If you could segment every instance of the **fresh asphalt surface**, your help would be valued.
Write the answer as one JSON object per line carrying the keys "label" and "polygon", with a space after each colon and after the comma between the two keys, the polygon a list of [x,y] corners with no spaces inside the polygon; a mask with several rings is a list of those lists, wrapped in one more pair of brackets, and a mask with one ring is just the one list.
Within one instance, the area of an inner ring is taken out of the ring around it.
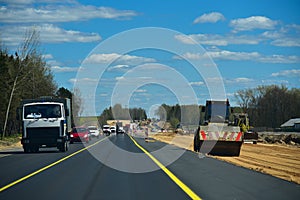
{"label": "fresh asphalt surface", "polygon": [[[190,199],[191,197],[162,170],[126,135],[112,135],[105,139],[94,139],[89,145],[96,143],[88,149],[77,153],[73,156],[68,156],[84,148],[84,144],[78,143],[70,145],[69,151],[64,153],[59,152],[55,149],[41,149],[39,153],[25,154],[21,150],[6,152],[0,152],[0,190],[17,180],[21,181],[0,192],[0,200],[13,199],[117,199]],[[209,157],[199,158],[198,154],[186,150],[178,159],[166,167],[193,192],[203,199],[299,199],[300,193],[300,185],[289,182],[267,175],[229,164]],[[167,163],[172,155],[182,150],[174,146],[170,146],[160,153],[155,153],[167,145],[158,141],[146,142],[141,138],[135,138],[136,142],[153,155],[163,164]],[[126,156],[120,157],[115,162],[113,158],[119,153],[120,149],[143,156],[143,163],[135,163]],[[141,173],[132,169],[132,173],[125,171],[136,166],[143,167],[150,167],[159,169],[154,171]],[[26,176],[46,166],[50,167],[26,178]],[[101,162],[92,155],[100,154]],[[66,157],[66,159],[54,164],[57,161]],[[109,167],[102,163],[110,163]],[[124,169],[120,171],[115,168]]]}

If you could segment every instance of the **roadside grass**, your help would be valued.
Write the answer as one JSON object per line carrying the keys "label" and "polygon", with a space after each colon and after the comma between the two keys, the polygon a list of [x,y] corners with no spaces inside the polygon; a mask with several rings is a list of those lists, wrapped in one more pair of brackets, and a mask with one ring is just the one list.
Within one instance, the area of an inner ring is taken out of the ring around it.
{"label": "roadside grass", "polygon": [[13,134],[15,135],[7,136],[5,137],[0,140],[0,146],[12,146],[20,142],[21,138],[21,134]]}

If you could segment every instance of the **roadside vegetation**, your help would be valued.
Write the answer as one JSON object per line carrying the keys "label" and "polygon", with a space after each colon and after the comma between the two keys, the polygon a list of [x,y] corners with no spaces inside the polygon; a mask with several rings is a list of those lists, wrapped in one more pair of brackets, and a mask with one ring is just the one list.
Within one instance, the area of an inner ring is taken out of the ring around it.
{"label": "roadside vegetation", "polygon": [[69,98],[71,99],[75,97],[73,113],[75,113],[76,117],[80,110],[81,101],[80,94],[77,94],[75,89],[75,95],[65,88],[58,88],[50,68],[46,63],[43,57],[42,53],[39,49],[39,33],[34,30],[26,32],[24,39],[14,53],[9,53],[6,47],[1,44],[1,38],[0,41],[0,87],[1,91],[0,100],[0,135],[2,141],[18,136],[20,132],[20,124],[17,120],[17,109],[22,99],[31,99],[38,98],[42,96],[63,97]]}
{"label": "roadside vegetation", "polygon": [[0,141],[0,149],[2,145],[3,148],[4,147],[12,146],[20,143],[21,138],[21,134],[13,134],[15,135],[8,136],[4,138],[1,140]]}

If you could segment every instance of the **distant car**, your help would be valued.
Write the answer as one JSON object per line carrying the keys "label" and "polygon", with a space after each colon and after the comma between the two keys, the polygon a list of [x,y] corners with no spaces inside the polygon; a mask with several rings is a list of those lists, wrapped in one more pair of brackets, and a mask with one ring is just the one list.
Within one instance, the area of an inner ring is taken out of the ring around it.
{"label": "distant car", "polygon": [[102,129],[104,135],[105,134],[107,136],[109,136],[111,134],[111,130],[109,125],[104,125]]}
{"label": "distant car", "polygon": [[100,134],[100,133],[97,127],[95,126],[88,126],[88,128],[91,134],[91,136],[99,138]]}
{"label": "distant car", "polygon": [[119,129],[117,131],[118,134],[124,134],[125,133],[125,129],[124,131],[123,127],[119,127]]}
{"label": "distant car", "polygon": [[110,128],[111,134],[116,134],[116,126],[111,126]]}
{"label": "distant car", "polygon": [[70,137],[70,142],[71,144],[75,142],[84,142],[89,143],[90,140],[89,131],[86,127],[74,127],[71,132]]}

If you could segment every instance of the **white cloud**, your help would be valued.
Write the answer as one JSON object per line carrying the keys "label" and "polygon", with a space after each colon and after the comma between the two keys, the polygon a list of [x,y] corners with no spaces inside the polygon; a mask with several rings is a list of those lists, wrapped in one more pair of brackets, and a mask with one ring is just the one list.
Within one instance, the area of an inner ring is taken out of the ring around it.
{"label": "white cloud", "polygon": [[175,39],[185,44],[197,44],[197,43],[192,37],[185,35],[175,35]]}
{"label": "white cloud", "polygon": [[51,71],[58,73],[69,72],[77,72],[79,68],[69,67],[52,66],[51,69]]}
{"label": "white cloud", "polygon": [[106,64],[115,61],[121,65],[125,66],[126,65],[136,65],[149,62],[155,62],[156,60],[152,58],[141,57],[137,56],[127,55],[123,55],[115,53],[111,53],[109,54],[93,54],[88,57],[85,61],[88,63],[99,64]]}
{"label": "white cloud", "polygon": [[112,19],[128,19],[137,15],[136,11],[128,10],[117,10],[113,8],[107,7],[98,7],[85,5],[81,5],[77,3],[69,6],[63,5],[48,5],[44,7],[37,8],[29,7],[9,7],[3,6],[0,10],[0,21],[6,23],[39,23],[60,22],[83,21],[91,19],[99,18]]}
{"label": "white cloud", "polygon": [[108,68],[108,71],[121,70],[130,68],[129,67],[129,65],[125,65],[119,64],[120,65],[116,65]]}
{"label": "white cloud", "polygon": [[94,84],[98,82],[98,81],[97,79],[87,78],[75,79],[77,78],[73,78],[68,80],[70,81],[68,82],[75,84],[73,83],[88,84]]}
{"label": "white cloud", "polygon": [[[11,4],[18,5],[30,4],[37,3],[52,3],[63,2],[60,0],[0,0],[0,2]],[[72,1],[75,2],[72,0],[64,0],[64,3],[70,2],[71,3]]]}
{"label": "white cloud", "polygon": [[126,79],[122,76],[120,77],[116,77],[115,80],[120,81],[120,80],[124,80]]}
{"label": "white cloud", "polygon": [[218,49],[215,51],[207,51],[207,52],[203,54],[197,53],[193,53],[187,52],[180,56],[174,56],[173,59],[186,59],[197,60],[206,59],[210,56],[212,59],[221,60],[226,60],[243,61],[243,60],[260,62],[265,63],[299,63],[300,61],[300,57],[298,56],[291,56],[277,55],[273,55],[269,56],[263,55],[257,52],[235,52],[226,50],[222,50]]}
{"label": "white cloud", "polygon": [[225,20],[225,18],[221,13],[217,12],[210,12],[212,13],[207,13],[200,16],[195,19],[193,23],[195,24],[198,23],[216,23],[216,22],[221,20]]}
{"label": "white cloud", "polygon": [[192,86],[197,86],[204,85],[204,82],[200,81],[198,82],[190,82],[189,84]]}
{"label": "white cloud", "polygon": [[300,47],[300,38],[298,37],[281,37],[283,38],[279,38],[271,42],[272,45],[277,46],[292,47]]}
{"label": "white cloud", "polygon": [[43,59],[53,59],[53,58],[52,54],[46,54],[42,55]]}
{"label": "white cloud", "polygon": [[300,47],[300,39],[298,36],[300,32],[300,25],[294,24],[290,24],[292,25],[286,25],[282,27],[278,30],[267,31],[262,34],[261,37],[264,38],[271,40],[270,44],[274,46],[289,47]]}
{"label": "white cloud", "polygon": [[[251,53],[245,52],[233,52],[225,50],[221,50],[219,51],[209,51],[204,54],[194,53],[192,53],[188,52],[182,55],[181,56],[186,59],[197,60],[203,59],[207,59],[209,57],[213,58],[211,59],[228,60],[251,60],[259,57],[259,54],[256,52],[249,52]],[[182,59],[179,57],[173,57],[176,59]]]}
{"label": "white cloud", "polygon": [[259,61],[265,63],[299,63],[300,61],[300,57],[298,56],[292,56],[276,55],[272,55],[270,56],[263,56],[259,58]]}
{"label": "white cloud", "polygon": [[148,91],[144,89],[143,89],[138,89],[134,91],[137,93],[143,93]]}
{"label": "white cloud", "polygon": [[100,95],[101,97],[105,97],[109,95],[106,93],[101,93]]}
{"label": "white cloud", "polygon": [[277,39],[285,36],[284,35],[282,32],[278,31],[264,31],[266,32],[262,33],[262,37],[269,39]]}
{"label": "white cloud", "polygon": [[232,31],[236,32],[243,31],[247,31],[257,29],[262,29],[269,30],[274,29],[278,22],[270,19],[266,17],[262,16],[253,16],[246,18],[242,18],[231,20],[230,25],[234,30]]}
{"label": "white cloud", "polygon": [[204,45],[222,46],[235,45],[240,44],[255,45],[259,44],[263,42],[270,42],[270,44],[274,46],[295,47],[300,47],[300,38],[298,37],[300,30],[298,30],[298,25],[292,25],[288,25],[283,28],[276,30],[266,31],[259,35],[242,35],[230,34],[226,35],[212,34],[201,34],[179,35],[175,35],[175,39],[185,44],[191,44],[191,45],[199,43],[199,44]]}
{"label": "white cloud", "polygon": [[204,56],[204,54],[197,53],[193,53],[187,52],[188,53],[183,53],[185,54],[178,56],[180,55],[173,56],[173,59],[177,59],[179,60],[183,59],[194,60],[198,60],[206,58]]}
{"label": "white cloud", "polygon": [[58,27],[52,24],[40,24],[42,25],[34,26],[2,26],[0,29],[2,40],[6,45],[10,45],[13,46],[18,45],[23,41],[26,31],[35,30],[40,33],[40,41],[43,43],[49,43],[72,42],[92,42],[101,40],[101,36],[97,33],[85,33],[78,31],[70,30],[66,30]]}
{"label": "white cloud", "polygon": [[255,81],[253,79],[242,77],[238,78],[237,78],[230,80],[225,81],[228,83],[249,83]]}
{"label": "white cloud", "polygon": [[267,80],[261,80],[261,83],[265,85],[289,85],[289,81],[287,80],[278,80],[271,79]]}
{"label": "white cloud", "polygon": [[207,52],[207,56],[208,55],[214,59],[227,60],[251,60],[256,59],[260,56],[259,53],[255,52],[235,52],[224,50],[220,50],[222,51],[211,52]]}
{"label": "white cloud", "polygon": [[286,70],[275,73],[272,73],[271,76],[276,77],[285,76],[289,77],[293,76],[297,76],[300,77],[300,69],[294,69],[290,70]]}
{"label": "white cloud", "polygon": [[183,35],[176,35],[175,38],[176,39],[181,42],[185,44],[194,44],[198,43],[204,45],[226,46],[230,44],[252,44],[250,45],[258,44],[261,40],[262,42],[262,38],[251,36],[241,35],[243,36],[229,35],[225,36],[216,34],[192,34],[187,36]]}

